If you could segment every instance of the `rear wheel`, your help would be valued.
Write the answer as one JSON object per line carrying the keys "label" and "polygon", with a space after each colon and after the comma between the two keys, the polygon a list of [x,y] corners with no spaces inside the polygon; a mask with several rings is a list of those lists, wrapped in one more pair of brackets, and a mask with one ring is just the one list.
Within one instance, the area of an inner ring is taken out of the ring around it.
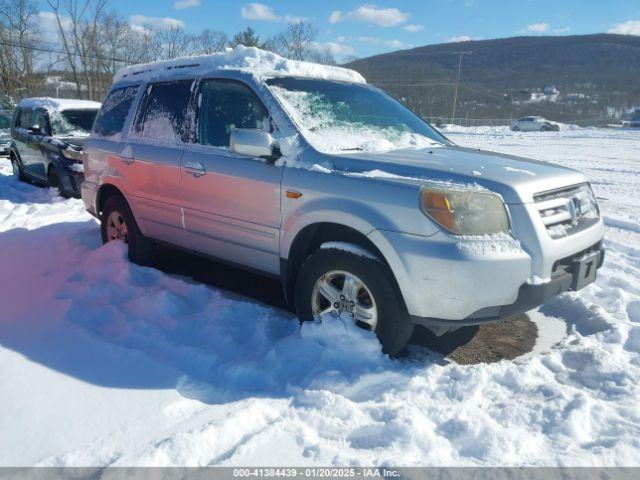
{"label": "rear wheel", "polygon": [[119,195],[114,195],[107,199],[104,206],[101,217],[101,231],[103,243],[114,241],[122,241],[128,245],[128,255],[130,260],[135,263],[142,265],[150,265],[153,260],[154,244],[141,233],[129,206],[125,199]]}
{"label": "rear wheel", "polygon": [[27,181],[27,179],[24,173],[23,167],[21,162],[18,160],[16,156],[12,154],[10,158],[12,166],[13,175],[21,181]]}
{"label": "rear wheel", "polygon": [[327,315],[348,317],[359,327],[375,332],[382,346],[382,352],[396,357],[409,342],[414,326],[404,305],[391,274],[381,261],[371,258],[336,249],[321,249],[316,252],[304,263],[296,284],[296,310],[301,321],[321,319]]}

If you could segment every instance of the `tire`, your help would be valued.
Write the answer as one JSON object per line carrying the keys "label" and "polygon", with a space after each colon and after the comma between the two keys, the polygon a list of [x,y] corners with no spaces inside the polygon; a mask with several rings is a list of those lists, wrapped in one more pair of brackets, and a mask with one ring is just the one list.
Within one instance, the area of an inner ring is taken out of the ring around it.
{"label": "tire", "polygon": [[13,173],[20,181],[27,182],[28,180],[24,172],[24,170],[22,164],[15,155],[11,155],[10,159],[12,164]]}
{"label": "tire", "polygon": [[[348,308],[349,303],[354,305],[349,296],[341,298],[340,312],[333,311],[333,314],[346,314],[351,315],[355,323],[368,329],[374,330],[381,344],[383,353],[395,357],[407,346],[413,332],[414,327],[391,273],[381,261],[337,249],[320,249],[310,256],[303,265],[296,283],[295,296],[296,312],[301,322],[312,320],[318,315],[314,310],[325,309],[331,303],[322,294],[318,294],[317,284],[323,279],[330,279],[334,272],[338,274],[336,280],[340,286],[339,274],[345,273],[361,281],[364,287],[358,290],[356,307],[350,307],[359,313],[352,315]],[[375,328],[364,322],[359,321],[355,318],[371,312],[377,313],[376,317]],[[314,307],[318,297],[327,305]],[[342,290],[335,288],[341,294],[347,291],[343,284]],[[372,305],[375,310],[367,309],[362,307]],[[367,299],[372,296],[372,302]]]}
{"label": "tire", "polygon": [[512,131],[518,132],[519,130],[520,132],[520,128],[518,126],[514,126],[513,128],[512,126]]}
{"label": "tire", "polygon": [[60,179],[61,179],[61,175],[59,170],[56,166],[52,164],[49,168],[48,177],[48,183],[49,187],[58,189],[60,196],[66,199],[71,198],[72,195],[64,189],[63,184]]}
{"label": "tire", "polygon": [[[103,208],[101,219],[101,232],[103,243],[107,243],[111,241],[121,240],[128,244],[128,258],[134,263],[144,266],[148,266],[152,264],[154,255],[155,247],[152,241],[146,238],[141,232],[129,206],[125,199],[119,195],[114,195],[107,199]],[[119,226],[119,233],[114,236],[113,227],[116,227],[115,220],[119,217],[122,222]],[[111,228],[109,223],[114,224]],[[124,230],[121,228],[124,223]]]}

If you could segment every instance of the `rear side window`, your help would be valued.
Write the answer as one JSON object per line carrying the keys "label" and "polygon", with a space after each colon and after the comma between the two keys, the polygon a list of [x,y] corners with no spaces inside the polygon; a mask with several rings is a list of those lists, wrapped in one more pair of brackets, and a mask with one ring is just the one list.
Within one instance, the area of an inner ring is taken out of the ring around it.
{"label": "rear side window", "polygon": [[96,118],[93,127],[93,132],[99,135],[109,137],[121,133],[128,114],[139,87],[138,85],[114,89],[109,94],[102,105],[101,109]]}
{"label": "rear side window", "polygon": [[245,84],[230,80],[205,80],[200,89],[201,101],[198,124],[198,139],[200,144],[224,147],[229,147],[230,132],[235,128],[262,129],[269,131],[268,112],[254,92]]}
{"label": "rear side window", "polygon": [[190,95],[193,80],[161,83],[150,85],[143,99],[134,124],[134,135],[139,137],[173,143],[181,142],[189,130],[189,119],[188,115]]}
{"label": "rear side window", "polygon": [[24,108],[20,110],[17,127],[26,129],[31,127],[34,125],[32,115],[31,109],[24,109]]}

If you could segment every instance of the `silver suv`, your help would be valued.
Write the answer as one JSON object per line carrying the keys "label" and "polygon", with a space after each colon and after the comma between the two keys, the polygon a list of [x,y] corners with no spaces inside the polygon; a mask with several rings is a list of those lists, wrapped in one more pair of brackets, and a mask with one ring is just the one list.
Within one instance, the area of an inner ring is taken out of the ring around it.
{"label": "silver suv", "polygon": [[406,346],[415,324],[425,325],[438,335],[463,326],[485,323],[533,308],[562,292],[579,289],[593,281],[603,260],[603,224],[593,192],[582,173],[556,165],[456,146],[412,112],[350,70],[288,61],[259,50],[239,48],[224,54],[129,67],[120,72],[101,109],[84,152],[85,180],[81,188],[86,209],[100,219],[103,241],[125,240],[131,261],[149,265],[156,243],[166,244],[278,277],[301,321],[338,315],[376,333],[386,354],[396,355]]}

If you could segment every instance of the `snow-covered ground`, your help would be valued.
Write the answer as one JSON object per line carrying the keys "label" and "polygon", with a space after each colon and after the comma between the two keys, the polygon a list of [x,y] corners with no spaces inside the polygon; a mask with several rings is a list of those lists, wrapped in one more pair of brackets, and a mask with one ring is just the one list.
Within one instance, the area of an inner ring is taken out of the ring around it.
{"label": "snow-covered ground", "polygon": [[535,350],[517,360],[469,366],[457,365],[414,345],[407,360],[391,361],[380,354],[376,340],[365,332],[336,321],[299,327],[290,314],[235,295],[127,262],[122,245],[100,246],[98,226],[77,200],[63,200],[50,190],[19,183],[11,176],[8,161],[0,162],[0,465],[396,465],[640,465],[640,134],[613,130],[565,129],[558,133],[513,133],[504,128],[450,128],[444,132],[458,144],[553,161],[586,171],[593,183],[607,222],[607,258],[596,283],[577,293],[565,294],[530,315],[540,328]]}

